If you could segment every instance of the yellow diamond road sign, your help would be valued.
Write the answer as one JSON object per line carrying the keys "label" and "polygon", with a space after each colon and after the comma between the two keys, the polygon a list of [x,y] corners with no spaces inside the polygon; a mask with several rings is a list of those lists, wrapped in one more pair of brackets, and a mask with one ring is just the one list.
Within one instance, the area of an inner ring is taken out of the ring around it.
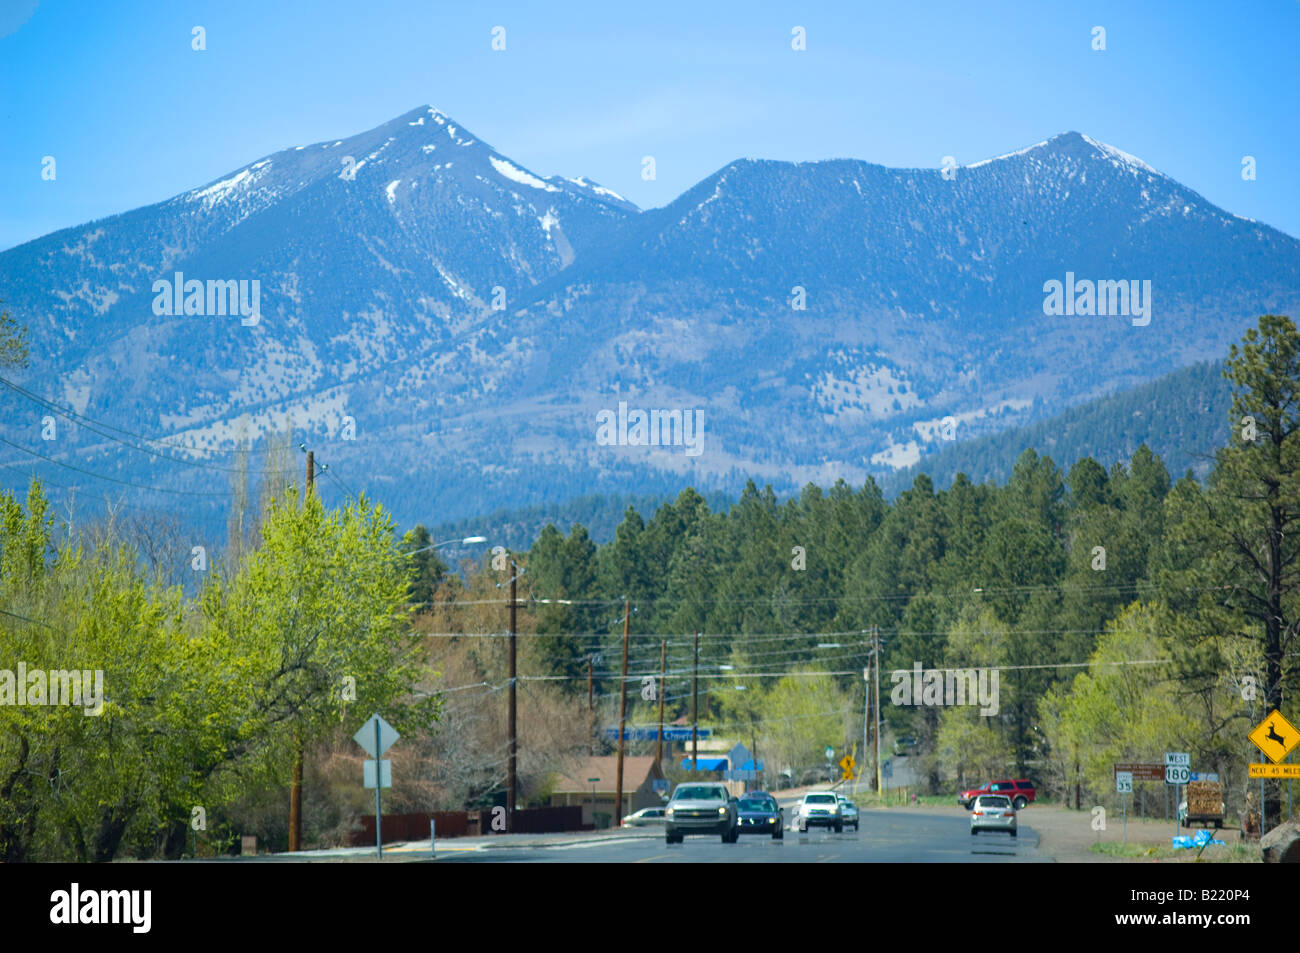
{"label": "yellow diamond road sign", "polygon": [[1295,748],[1300,739],[1300,732],[1275,709],[1251,731],[1249,737],[1272,762],[1279,763]]}
{"label": "yellow diamond road sign", "polygon": [[855,764],[854,758],[850,755],[846,755],[839,763],[843,771],[843,778],[847,780],[852,777]]}

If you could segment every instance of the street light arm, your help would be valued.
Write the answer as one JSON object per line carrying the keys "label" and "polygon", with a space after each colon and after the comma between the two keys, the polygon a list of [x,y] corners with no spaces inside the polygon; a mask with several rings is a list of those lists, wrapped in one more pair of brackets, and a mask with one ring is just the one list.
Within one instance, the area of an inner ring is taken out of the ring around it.
{"label": "street light arm", "polygon": [[404,553],[404,555],[410,556],[444,546],[455,544],[466,545],[482,543],[486,542],[486,538],[481,536],[473,536],[464,538],[448,540],[437,543]]}

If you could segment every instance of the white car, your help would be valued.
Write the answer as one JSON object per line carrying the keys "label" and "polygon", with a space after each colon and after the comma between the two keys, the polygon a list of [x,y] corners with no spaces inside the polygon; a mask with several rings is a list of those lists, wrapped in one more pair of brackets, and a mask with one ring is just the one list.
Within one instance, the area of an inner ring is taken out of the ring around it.
{"label": "white car", "polygon": [[659,824],[664,824],[666,820],[666,809],[662,807],[644,808],[626,816],[622,820],[623,826],[635,827]]}
{"label": "white car", "polygon": [[833,827],[837,834],[843,831],[844,819],[838,795],[832,791],[813,791],[804,795],[798,807],[794,822],[796,830],[804,834],[812,826]]}
{"label": "white car", "polygon": [[973,837],[981,830],[1008,832],[1013,839],[1017,837],[1017,818],[1016,811],[1010,797],[1003,795],[978,795],[971,808],[970,832]]}

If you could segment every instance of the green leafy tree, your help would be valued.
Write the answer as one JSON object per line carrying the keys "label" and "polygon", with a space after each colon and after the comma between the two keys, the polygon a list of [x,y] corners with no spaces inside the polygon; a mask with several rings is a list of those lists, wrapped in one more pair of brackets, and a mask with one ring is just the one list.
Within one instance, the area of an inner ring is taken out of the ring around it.
{"label": "green leafy tree", "polygon": [[414,695],[426,673],[420,663],[418,636],[409,633],[407,600],[413,567],[395,544],[392,522],[385,510],[362,497],[341,510],[327,511],[314,493],[301,504],[293,487],[272,502],[261,529],[261,545],[227,578],[217,574],[202,594],[202,606],[217,638],[232,647],[249,680],[251,697],[245,701],[269,724],[278,725],[276,761],[283,778],[287,750],[299,754],[336,731],[358,726],[373,712],[379,711],[401,731],[431,730],[439,707],[436,697]]}
{"label": "green leafy tree", "polygon": [[1152,664],[1169,658],[1173,642],[1164,633],[1171,619],[1163,608],[1135,603],[1121,613],[1100,639],[1087,670],[1045,693],[1039,707],[1041,722],[1054,756],[1056,784],[1081,804],[1083,788],[1094,798],[1113,791],[1113,765],[1118,762],[1160,762],[1165,750],[1196,751],[1199,760],[1203,734],[1189,712],[1179,684],[1170,666]]}

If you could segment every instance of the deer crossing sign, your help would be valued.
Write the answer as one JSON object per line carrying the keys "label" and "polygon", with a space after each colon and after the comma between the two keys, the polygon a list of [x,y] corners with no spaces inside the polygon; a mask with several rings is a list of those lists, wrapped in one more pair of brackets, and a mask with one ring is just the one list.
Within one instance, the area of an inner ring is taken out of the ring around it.
{"label": "deer crossing sign", "polygon": [[1280,763],[1296,746],[1300,739],[1300,733],[1279,711],[1275,710],[1268,715],[1251,731],[1249,738],[1273,763]]}

